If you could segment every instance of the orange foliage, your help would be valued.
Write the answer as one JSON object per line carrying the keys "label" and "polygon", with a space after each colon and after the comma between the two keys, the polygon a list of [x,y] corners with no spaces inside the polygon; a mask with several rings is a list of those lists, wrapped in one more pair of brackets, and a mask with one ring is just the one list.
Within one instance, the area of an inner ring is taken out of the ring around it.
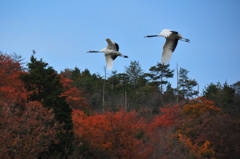
{"label": "orange foliage", "polygon": [[179,140],[181,142],[189,149],[190,155],[191,156],[198,159],[205,158],[211,159],[215,159],[215,153],[213,149],[213,148],[210,147],[210,143],[207,139],[201,146],[198,146],[195,142],[195,144],[192,143],[190,139],[183,135],[182,134],[178,134]]}
{"label": "orange foliage", "polygon": [[144,124],[143,119],[138,117],[138,113],[134,112],[127,112],[123,109],[115,113],[111,112],[106,112],[103,114],[96,114],[92,116],[86,116],[83,112],[76,110],[73,111],[73,115],[72,119],[74,124],[74,131],[77,138],[81,141],[87,142],[92,150],[99,149],[103,151],[107,151],[111,153],[116,157],[121,158],[147,158],[151,154],[152,148],[147,141],[148,135],[148,128],[146,124]]}
{"label": "orange foliage", "polygon": [[202,97],[198,97],[197,99],[192,100],[187,104],[183,107],[183,113],[191,117],[192,118],[196,118],[200,116],[205,113],[215,114],[221,111],[221,109],[216,107],[214,102],[206,99],[207,98]]}
{"label": "orange foliage", "polygon": [[63,92],[62,96],[66,96],[66,102],[74,109],[81,110],[85,109],[89,109],[89,107],[87,103],[85,98],[81,97],[81,93],[77,88],[72,86],[72,80],[65,78],[62,76],[61,77],[61,81],[60,81],[63,86]]}

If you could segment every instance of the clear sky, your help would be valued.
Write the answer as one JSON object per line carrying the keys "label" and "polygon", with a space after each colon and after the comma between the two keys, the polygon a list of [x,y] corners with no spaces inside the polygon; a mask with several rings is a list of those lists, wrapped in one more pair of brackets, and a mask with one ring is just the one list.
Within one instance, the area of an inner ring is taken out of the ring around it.
{"label": "clear sky", "polygon": [[[215,85],[218,81],[223,84],[227,80],[228,84],[232,84],[240,80],[240,51],[239,47],[240,43],[240,0],[203,0],[199,1],[175,0],[161,1],[163,0],[67,0],[43,0],[39,1],[27,0],[1,0],[0,3],[0,51],[10,54],[14,52],[23,57],[28,63],[33,49],[37,52],[36,57],[41,58],[59,72],[67,68],[73,69],[77,67],[83,71],[86,67],[92,73],[104,74],[105,58],[103,54],[87,54],[86,51],[103,49],[107,46],[106,37],[119,44],[121,53],[130,57],[128,59],[122,58],[117,58],[114,62],[113,70],[117,70],[117,74],[125,71],[125,67],[129,66],[130,62],[135,60],[139,62],[144,72],[148,72],[149,68],[161,61],[162,47],[165,41],[165,38],[142,38],[149,34],[158,34],[164,29],[169,29],[180,32],[183,37],[190,39],[192,43],[179,42],[170,62],[170,68],[176,70],[177,65],[190,71],[188,75],[191,79],[195,79],[199,83],[200,91],[212,81]],[[176,87],[176,71],[174,77],[170,81],[173,87]],[[111,71],[106,75],[111,76]]]}

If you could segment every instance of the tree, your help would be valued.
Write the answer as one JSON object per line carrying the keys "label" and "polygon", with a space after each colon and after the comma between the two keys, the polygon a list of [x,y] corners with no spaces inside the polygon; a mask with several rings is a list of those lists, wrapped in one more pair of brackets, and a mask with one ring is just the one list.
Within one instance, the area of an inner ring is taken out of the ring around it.
{"label": "tree", "polygon": [[123,90],[124,92],[124,105],[127,110],[127,92],[129,89],[129,79],[130,81],[129,77],[130,78],[128,74],[122,73],[120,75],[119,73],[119,78],[120,82],[117,86],[117,88]]}
{"label": "tree", "polygon": [[18,106],[24,105],[26,104],[27,94],[26,90],[24,89],[24,85],[22,81],[20,80],[19,79],[20,74],[22,73],[22,69],[19,63],[18,62],[13,60],[8,54],[2,55],[4,54],[0,55],[0,98],[4,98],[6,100],[12,101],[17,100],[16,102]]}
{"label": "tree", "polygon": [[224,107],[225,107],[229,108],[232,104],[233,106],[233,101],[235,94],[235,90],[228,85],[226,81],[223,86],[222,94],[222,98]]}
{"label": "tree", "polygon": [[71,152],[71,144],[73,137],[72,130],[73,126],[71,118],[71,113],[72,111],[70,107],[66,102],[65,97],[61,96],[63,92],[62,84],[60,82],[60,77],[52,67],[48,67],[48,64],[42,61],[42,59],[38,60],[32,55],[30,60],[32,61],[28,65],[28,73],[23,74],[20,78],[24,81],[26,90],[29,92],[28,101],[37,101],[41,103],[45,107],[49,109],[53,109],[54,115],[55,113],[55,118],[60,124],[64,124],[64,130],[59,134],[61,139],[57,145],[53,144],[51,151],[52,155],[56,155],[53,153],[58,153],[57,155],[66,156]]}
{"label": "tree", "polygon": [[129,77],[129,81],[132,86],[133,84],[133,88],[138,88],[138,83],[140,78],[143,74],[143,70],[142,70],[140,65],[139,62],[135,61],[131,61],[129,66],[127,67],[126,68],[126,73]]}
{"label": "tree", "polygon": [[220,89],[221,88],[217,87],[219,86],[212,83],[211,83],[206,87],[205,85],[205,90],[203,90],[203,96],[204,96],[209,100],[214,100],[215,99],[217,94],[219,93]]}
{"label": "tree", "polygon": [[239,97],[240,93],[240,81],[237,82],[232,85],[233,90],[234,88],[236,92],[235,91],[236,95],[238,95]]}
{"label": "tree", "polygon": [[239,98],[236,93],[237,93],[235,89],[231,86],[228,85],[226,81],[222,86],[219,81],[216,85],[212,83],[206,87],[203,93],[203,94],[207,99],[212,100],[216,103],[218,107],[222,108],[223,111],[227,113],[234,114],[239,114]]}
{"label": "tree", "polygon": [[157,65],[156,66],[152,66],[149,70],[151,71],[149,72],[151,73],[145,74],[151,78],[151,83],[156,86],[159,87],[160,85],[160,99],[162,103],[163,86],[167,84],[167,80],[164,80],[164,78],[172,78],[173,76],[173,74],[174,70],[170,70],[169,67],[169,65],[162,65],[161,63],[157,63]]}
{"label": "tree", "polygon": [[184,106],[182,111],[185,118],[181,124],[180,129],[177,131],[184,136],[178,138],[181,140],[183,139],[185,143],[190,150],[196,158],[214,158],[214,156],[217,158],[236,158],[239,156],[240,152],[238,148],[240,144],[238,138],[240,130],[240,121],[239,116],[231,116],[227,114],[222,114],[222,109],[218,108],[214,102],[206,99],[205,97],[199,97],[198,99],[192,100]]}
{"label": "tree", "polygon": [[71,72],[71,78],[70,78],[73,82],[73,86],[74,86],[78,87],[76,88],[82,91],[83,93],[82,92],[83,97],[85,97],[87,102],[91,108],[98,109],[102,110],[102,96],[103,90],[102,92],[103,86],[103,80],[100,76],[95,74],[91,74],[89,70],[87,69],[86,69],[82,71],[76,67]]}
{"label": "tree", "polygon": [[143,118],[140,118],[138,113],[134,112],[127,112],[123,109],[122,109],[116,113],[110,112],[106,112],[103,114],[97,114],[89,116],[80,111],[73,111],[73,117],[74,129],[77,138],[80,143],[88,145],[90,151],[95,152],[93,157],[102,158],[104,157],[99,155],[106,154],[103,152],[108,152],[108,156],[105,158],[146,158],[150,156],[152,152],[152,148],[149,142],[151,135],[150,129],[148,127],[143,121]]}
{"label": "tree", "polygon": [[177,94],[176,89],[172,88],[171,83],[168,82],[166,87],[166,91],[164,92],[163,99],[164,105],[165,103],[168,104],[175,104],[176,102],[177,97],[176,92]]}
{"label": "tree", "polygon": [[227,114],[220,113],[213,116],[208,116],[207,114],[201,117],[201,124],[200,124],[193,126],[193,131],[197,132],[199,134],[198,138],[196,138],[195,142],[200,143],[202,143],[207,140],[211,143],[210,145],[213,149],[215,152],[215,157],[219,159],[232,158],[237,158],[240,154],[239,146],[240,146],[239,138],[240,128],[240,120],[239,116],[231,116]]}
{"label": "tree", "polygon": [[43,108],[41,104],[37,102],[31,102],[27,103],[23,109],[16,107],[16,103],[12,102],[4,102],[0,100],[0,108],[1,106],[0,117],[1,124],[0,131],[0,141],[1,147],[0,154],[0,158],[24,158],[28,159],[40,157],[43,158],[49,156],[45,156],[41,153],[48,151],[50,146],[53,143],[51,142],[58,143],[59,141],[57,137],[57,132],[60,128],[57,121],[53,119],[55,118],[52,110],[48,110],[47,108]]}
{"label": "tree", "polygon": [[189,79],[188,75],[189,71],[183,68],[180,68],[179,77],[179,86],[180,90],[179,93],[184,97],[189,98],[191,97],[192,99],[193,96],[198,94],[199,92],[194,90],[193,88],[198,84],[196,80],[194,79]]}
{"label": "tree", "polygon": [[180,88],[182,89],[178,92],[183,96],[185,96],[186,95],[187,97],[187,82],[189,78],[187,75],[189,72],[189,71],[180,67],[179,76],[180,80],[179,78],[179,88]]}
{"label": "tree", "polygon": [[221,110],[220,108],[216,107],[215,103],[212,101],[205,99],[207,98],[202,97],[198,97],[196,100],[192,100],[187,104],[183,107],[183,113],[192,118],[197,118],[206,113],[209,113],[213,115],[220,112]]}
{"label": "tree", "polygon": [[72,80],[65,78],[62,76],[61,75],[61,79],[60,81],[63,87],[63,93],[60,95],[66,98],[66,101],[69,106],[73,109],[81,110],[85,110],[89,109],[89,107],[87,103],[85,98],[81,97],[82,92],[78,90],[75,86],[72,86]]}
{"label": "tree", "polygon": [[[58,142],[57,135],[57,131],[62,129],[54,118],[53,111],[43,107],[39,102],[33,101],[27,103],[27,95],[28,93],[24,87],[24,84],[19,78],[22,72],[22,68],[19,63],[19,62],[11,58],[9,55],[5,54],[6,55],[0,55],[0,142],[1,146],[0,153],[0,158],[35,158],[39,157],[44,151],[48,151],[50,146],[52,142],[56,143]],[[48,156],[41,156],[43,158]]]}

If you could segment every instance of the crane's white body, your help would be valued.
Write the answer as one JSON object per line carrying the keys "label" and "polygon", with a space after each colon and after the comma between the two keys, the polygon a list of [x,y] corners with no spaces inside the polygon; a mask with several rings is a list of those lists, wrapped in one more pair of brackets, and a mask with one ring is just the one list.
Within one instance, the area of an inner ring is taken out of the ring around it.
{"label": "crane's white body", "polygon": [[119,56],[126,58],[128,58],[128,56],[122,55],[119,51],[119,45],[116,43],[112,41],[109,38],[107,39],[106,40],[108,44],[107,47],[99,51],[88,51],[88,53],[105,53],[105,57],[108,70],[111,70],[113,66],[113,61]]}
{"label": "crane's white body", "polygon": [[189,42],[189,39],[186,39],[182,37],[182,35],[175,31],[171,31],[170,29],[163,29],[161,33],[157,35],[149,35],[144,37],[157,37],[161,36],[167,39],[166,40],[166,41],[163,47],[162,57],[161,62],[163,65],[168,64],[169,64],[170,60],[175,49],[177,45],[178,41],[178,40],[182,40],[186,42]]}

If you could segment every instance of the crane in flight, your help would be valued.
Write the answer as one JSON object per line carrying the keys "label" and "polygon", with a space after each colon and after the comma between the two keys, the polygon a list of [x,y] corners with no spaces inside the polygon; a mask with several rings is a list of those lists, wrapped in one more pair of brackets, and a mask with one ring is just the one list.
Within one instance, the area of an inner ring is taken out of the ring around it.
{"label": "crane in flight", "polygon": [[166,40],[166,41],[163,47],[162,57],[161,62],[161,64],[166,65],[164,64],[169,64],[171,58],[174,51],[175,50],[178,43],[178,39],[179,40],[187,42],[191,42],[189,41],[191,40],[183,38],[182,35],[175,31],[171,31],[170,29],[163,29],[161,33],[157,35],[148,35],[144,37],[148,38],[153,37],[157,37],[161,36],[167,39]]}
{"label": "crane in flight", "polygon": [[105,57],[107,65],[108,71],[112,69],[113,65],[113,61],[119,56],[124,58],[128,58],[128,56],[124,55],[122,55],[119,51],[119,45],[116,43],[112,41],[110,41],[112,40],[108,38],[107,40],[106,38],[107,43],[108,43],[107,47],[99,51],[93,51],[91,50],[86,53],[105,53]]}

